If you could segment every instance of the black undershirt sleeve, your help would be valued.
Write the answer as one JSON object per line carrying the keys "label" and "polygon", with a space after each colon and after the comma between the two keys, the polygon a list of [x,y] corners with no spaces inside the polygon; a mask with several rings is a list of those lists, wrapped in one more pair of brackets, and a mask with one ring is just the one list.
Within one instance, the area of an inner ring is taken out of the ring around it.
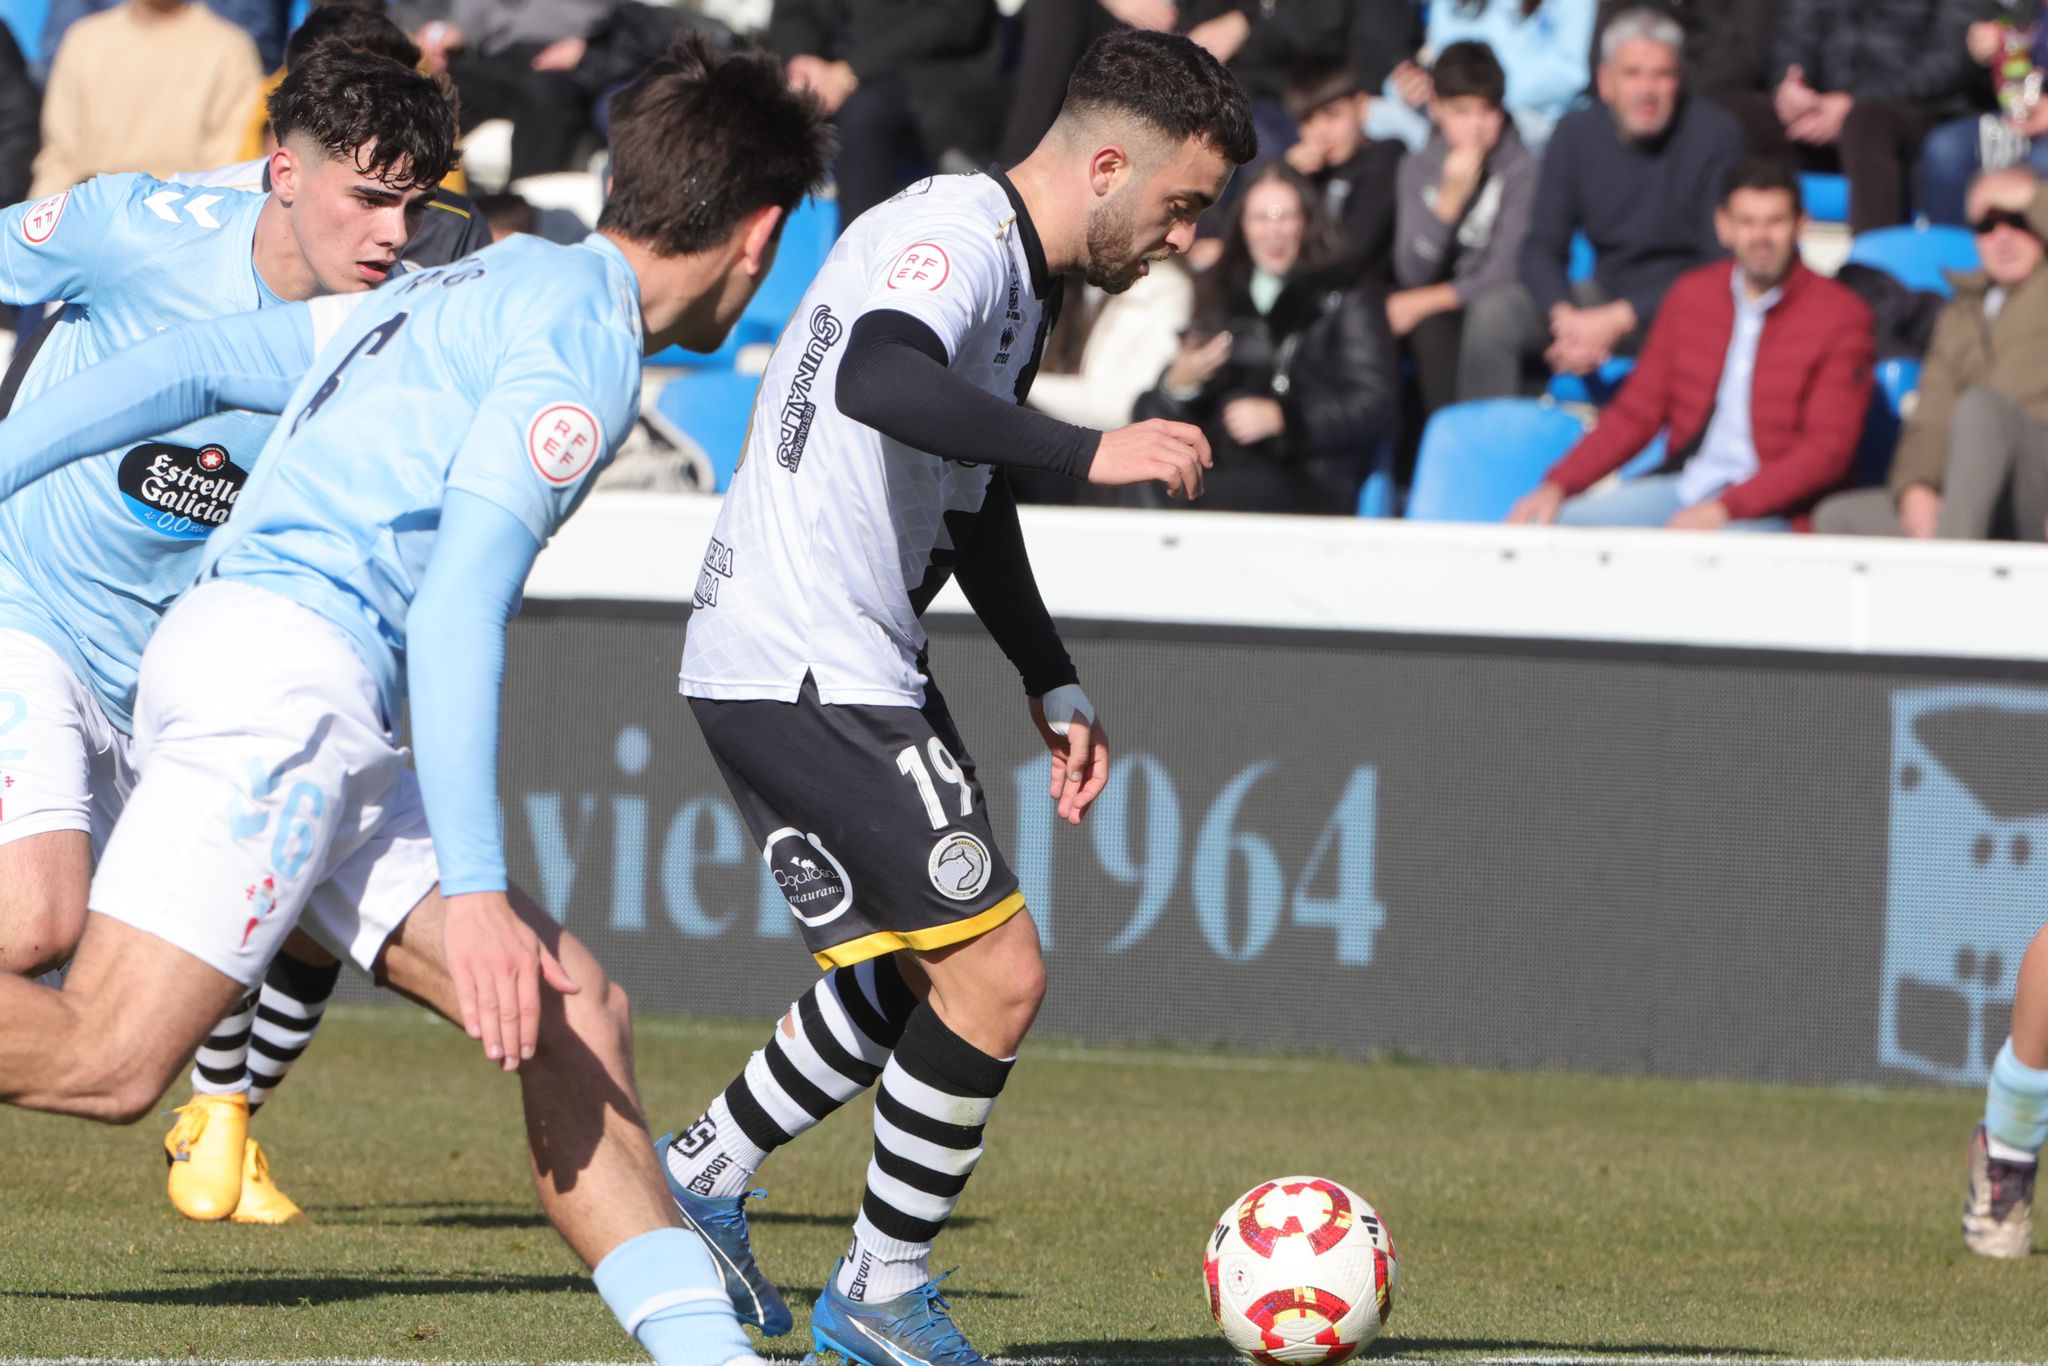
{"label": "black undershirt sleeve", "polygon": [[861,316],[854,325],[837,376],[835,396],[840,413],[908,446],[948,460],[1046,470],[1084,481],[1102,435],[1094,430],[1065,423],[985,391],[949,371],[945,345],[927,324],[902,312],[881,309]]}
{"label": "black undershirt sleeve", "polygon": [[1015,498],[1001,470],[993,471],[980,510],[974,514],[952,513],[946,519],[957,550],[953,573],[973,610],[1020,675],[1028,696],[1039,697],[1059,686],[1078,683],[1078,675],[1039,592],[1024,543]]}

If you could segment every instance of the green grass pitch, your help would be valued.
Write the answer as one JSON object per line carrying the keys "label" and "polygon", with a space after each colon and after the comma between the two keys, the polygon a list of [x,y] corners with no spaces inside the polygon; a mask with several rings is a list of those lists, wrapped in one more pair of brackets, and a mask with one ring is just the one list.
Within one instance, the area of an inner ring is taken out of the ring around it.
{"label": "green grass pitch", "polygon": [[[1874,1092],[1479,1073],[1419,1066],[1031,1045],[992,1121],[988,1152],[937,1255],[959,1320],[984,1351],[1011,1357],[1193,1364],[1225,1357],[1198,1286],[1202,1240],[1225,1204],[1264,1176],[1322,1173],[1357,1187],[1387,1216],[1402,1257],[1400,1298],[1374,1356],[1440,1361],[1527,1356],[1601,1360],[1761,1357],[2033,1361],[2048,1359],[2048,1255],[2009,1265],[1969,1257],[1957,1237],[1964,1143],[1981,1099],[1966,1093]],[[457,1032],[407,1008],[338,1008],[320,1040],[254,1130],[311,1222],[278,1230],[183,1223],[162,1198],[161,1124],[117,1130],[0,1110],[0,1358],[637,1360],[525,1185],[516,1091]],[[869,1149],[868,1106],[860,1101],[772,1161],[756,1217],[757,1249],[798,1310],[798,1329],[771,1352],[800,1355],[810,1294],[843,1246]],[[639,1070],[656,1125],[680,1125],[733,1073],[762,1036],[762,1025],[642,1019]]]}

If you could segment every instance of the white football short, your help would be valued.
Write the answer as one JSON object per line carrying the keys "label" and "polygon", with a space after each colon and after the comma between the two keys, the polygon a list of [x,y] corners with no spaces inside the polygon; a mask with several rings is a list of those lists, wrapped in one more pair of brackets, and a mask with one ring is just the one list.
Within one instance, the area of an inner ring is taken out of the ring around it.
{"label": "white football short", "polygon": [[134,757],[139,779],[102,858],[92,889],[90,907],[182,948],[244,985],[253,986],[296,922],[335,953],[369,970],[385,942],[438,881],[437,865],[414,773],[383,719],[376,683],[343,635],[318,615],[276,593],[217,579],[197,586],[168,613],[145,652],[140,676]]}
{"label": "white football short", "polygon": [[91,691],[48,645],[30,633],[0,628],[0,844],[57,831],[87,831],[96,856],[103,847],[133,785],[129,739],[114,728]]}

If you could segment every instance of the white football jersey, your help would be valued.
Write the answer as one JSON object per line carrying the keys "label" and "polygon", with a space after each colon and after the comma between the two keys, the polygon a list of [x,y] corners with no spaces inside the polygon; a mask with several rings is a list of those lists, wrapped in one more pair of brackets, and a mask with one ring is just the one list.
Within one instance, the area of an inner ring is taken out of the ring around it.
{"label": "white football jersey", "polygon": [[918,664],[927,640],[916,610],[928,573],[953,550],[944,514],[979,511],[991,473],[986,465],[953,463],[900,443],[841,414],[835,402],[838,371],[853,324],[869,311],[898,310],[928,325],[947,348],[950,372],[991,393],[1020,402],[1035,370],[1054,291],[1035,230],[1006,179],[972,173],[924,180],[858,218],[836,243],[773,352],[756,397],[741,465],[728,492],[700,573],[680,672],[682,693],[701,698],[796,700],[808,672],[823,703],[922,706],[926,679]]}

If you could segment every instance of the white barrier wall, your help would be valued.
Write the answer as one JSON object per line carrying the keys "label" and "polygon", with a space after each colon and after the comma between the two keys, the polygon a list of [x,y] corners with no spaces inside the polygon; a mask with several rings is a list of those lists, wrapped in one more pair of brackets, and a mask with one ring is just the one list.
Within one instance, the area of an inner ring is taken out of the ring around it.
{"label": "white barrier wall", "polygon": [[[1933,543],[1788,535],[1686,534],[1027,507],[1022,516],[1036,574],[1052,612],[1063,619],[1547,639],[1933,657],[2048,661],[2048,547],[2000,543]],[[527,597],[688,603],[719,504],[716,499],[630,493],[596,494],[540,558]],[[948,590],[934,610],[966,612],[957,590]]]}

